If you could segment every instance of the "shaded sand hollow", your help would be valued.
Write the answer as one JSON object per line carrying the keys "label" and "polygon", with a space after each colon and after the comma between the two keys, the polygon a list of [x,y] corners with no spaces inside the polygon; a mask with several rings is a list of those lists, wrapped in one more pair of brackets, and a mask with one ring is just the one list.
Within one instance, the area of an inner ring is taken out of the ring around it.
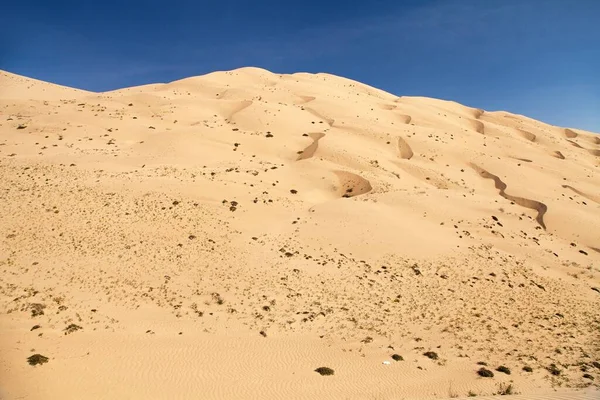
{"label": "shaded sand hollow", "polygon": [[[278,75],[254,67],[104,93],[84,92],[0,71],[0,399],[401,399],[425,399],[492,395],[509,390],[527,399],[597,399],[600,380],[600,143],[595,133],[548,125],[520,115],[474,109],[453,102],[417,97],[398,97],[351,80],[325,74]],[[335,375],[323,377],[314,370],[320,367],[332,368]],[[493,372],[494,377],[479,376],[480,367]]]}

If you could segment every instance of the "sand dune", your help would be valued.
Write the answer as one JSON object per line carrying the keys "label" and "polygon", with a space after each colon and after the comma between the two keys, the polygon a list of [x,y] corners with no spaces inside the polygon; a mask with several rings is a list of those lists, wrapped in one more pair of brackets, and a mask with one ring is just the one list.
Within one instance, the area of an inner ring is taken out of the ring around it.
{"label": "sand dune", "polygon": [[[550,400],[596,398],[600,381],[600,140],[597,134],[573,128],[554,127],[518,114],[467,107],[452,101],[393,95],[358,82],[328,74],[275,74],[255,67],[101,93],[85,92],[0,71],[0,201],[0,399],[117,399],[231,399],[244,398],[409,399],[482,398],[511,390],[517,398]],[[314,372],[320,366],[335,370],[331,377]],[[480,368],[488,369],[494,377],[478,375]]]}

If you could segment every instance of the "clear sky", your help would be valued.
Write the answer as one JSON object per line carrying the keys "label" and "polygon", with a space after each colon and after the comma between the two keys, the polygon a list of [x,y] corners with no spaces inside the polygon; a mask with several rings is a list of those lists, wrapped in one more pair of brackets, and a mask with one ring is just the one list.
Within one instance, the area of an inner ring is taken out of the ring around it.
{"label": "clear sky", "polygon": [[218,70],[226,70],[246,66],[258,66],[278,73],[307,72],[326,72],[354,79],[399,95],[417,95],[447,99],[488,110],[506,110],[555,124],[600,132],[600,0],[305,0],[299,1],[251,0],[162,0],[76,0],[9,0],[3,3],[0,13],[0,69],[60,84],[96,91],[102,91],[146,83],[165,82]]}

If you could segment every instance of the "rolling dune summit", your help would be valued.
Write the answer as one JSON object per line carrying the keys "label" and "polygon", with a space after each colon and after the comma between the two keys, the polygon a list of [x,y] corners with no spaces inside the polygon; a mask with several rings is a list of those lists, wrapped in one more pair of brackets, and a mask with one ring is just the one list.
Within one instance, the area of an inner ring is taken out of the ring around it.
{"label": "rolling dune summit", "polygon": [[424,399],[513,394],[515,398],[558,399],[598,398],[600,379],[600,135],[548,125],[520,115],[471,108],[453,102],[419,97],[399,97],[354,81],[322,73],[279,75],[253,67],[96,94],[0,72],[0,399]]}

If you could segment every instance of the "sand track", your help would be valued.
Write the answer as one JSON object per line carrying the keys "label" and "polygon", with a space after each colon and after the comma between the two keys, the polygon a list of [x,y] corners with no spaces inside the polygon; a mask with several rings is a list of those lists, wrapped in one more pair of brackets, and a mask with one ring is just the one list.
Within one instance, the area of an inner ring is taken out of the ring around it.
{"label": "sand track", "polygon": [[331,127],[334,124],[335,120],[327,117],[321,113],[311,108],[305,107],[304,110],[315,116],[324,121]]}
{"label": "sand track", "polygon": [[348,198],[357,196],[369,193],[372,189],[371,183],[366,179],[356,174],[350,172],[344,171],[334,171],[338,178],[340,185],[337,192],[340,197]]}
{"label": "sand track", "polygon": [[309,135],[313,140],[313,142],[303,150],[301,154],[298,155],[297,161],[308,159],[312,157],[315,153],[318,147],[318,144],[319,140],[326,136],[324,133],[320,132],[315,132],[317,133],[310,133]]}
{"label": "sand track", "polygon": [[405,162],[394,162],[399,168],[413,177],[425,183],[438,189],[442,189],[446,190],[453,186],[448,180],[439,173],[433,170],[420,167],[416,165]]}
{"label": "sand track", "polygon": [[398,147],[400,154],[400,158],[408,160],[412,158],[414,154],[411,148],[405,139],[404,139],[400,137],[398,139]]}
{"label": "sand track", "polygon": [[569,185],[562,185],[563,188],[566,188],[571,190],[579,195],[599,204],[600,204],[600,196],[588,194],[581,191]]}
{"label": "sand track", "polygon": [[545,204],[538,201],[516,196],[510,195],[505,192],[507,186],[498,176],[494,175],[473,163],[468,164],[481,176],[486,179],[490,179],[494,180],[495,186],[499,191],[501,196],[523,207],[535,210],[538,213],[536,219],[539,225],[544,229],[546,228],[543,218],[548,209],[548,208]]}

